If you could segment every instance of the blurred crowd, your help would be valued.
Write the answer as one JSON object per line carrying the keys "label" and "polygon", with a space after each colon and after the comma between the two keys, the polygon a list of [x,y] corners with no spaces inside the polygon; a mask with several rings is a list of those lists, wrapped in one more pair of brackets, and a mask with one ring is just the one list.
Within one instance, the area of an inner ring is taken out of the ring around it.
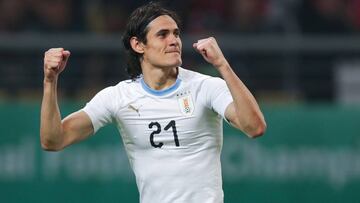
{"label": "blurred crowd", "polygon": [[[180,15],[182,32],[191,35],[213,35],[232,34],[232,36],[264,34],[327,35],[347,35],[360,33],[360,0],[184,0],[178,1],[162,0],[163,5],[175,11]],[[144,0],[0,0],[0,34],[25,33],[36,33],[45,34],[62,33],[121,34],[127,21],[129,14],[137,7],[149,1]],[[280,53],[279,55],[264,54],[260,51],[255,53],[237,52],[226,53],[236,72],[256,94],[262,91],[273,93],[279,91],[290,91],[290,95],[299,93],[303,99],[309,101],[320,100],[332,101],[334,97],[334,62],[340,55],[331,53],[314,55],[303,53],[293,56]],[[89,51],[73,54],[69,65],[76,68],[66,69],[61,86],[66,96],[73,97],[82,92],[87,92],[87,97],[89,90],[97,91],[105,86],[113,84],[127,77],[123,57],[120,53],[97,53]],[[40,51],[22,51],[15,49],[10,53],[6,51],[0,50],[0,97],[12,97],[41,95],[42,85],[42,56],[47,47]],[[205,66],[195,55],[186,56],[187,66],[212,70]]]}
{"label": "blurred crowd", "polygon": [[[350,33],[360,31],[360,0],[221,0],[193,0],[171,1],[163,1],[164,5],[177,11],[183,21],[182,28],[186,33],[217,32],[256,33],[285,32],[312,33]],[[121,32],[124,28],[128,16],[133,9],[147,2],[146,0],[134,0],[130,1],[120,0],[0,0],[0,32],[83,32],[106,33]]]}

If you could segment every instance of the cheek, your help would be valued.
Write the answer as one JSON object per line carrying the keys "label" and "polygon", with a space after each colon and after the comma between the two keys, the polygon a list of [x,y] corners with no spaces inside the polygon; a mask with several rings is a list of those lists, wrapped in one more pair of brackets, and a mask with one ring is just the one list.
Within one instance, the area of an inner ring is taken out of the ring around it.
{"label": "cheek", "polygon": [[182,46],[182,42],[180,38],[178,40],[178,44],[181,50]]}
{"label": "cheek", "polygon": [[149,57],[149,58],[154,57],[155,57],[161,54],[163,50],[163,48],[155,45],[153,46],[152,46],[148,49],[146,53]]}
{"label": "cheek", "polygon": [[165,52],[166,48],[166,46],[162,46],[159,42],[159,44],[153,46],[152,50],[152,54],[156,55],[160,55]]}

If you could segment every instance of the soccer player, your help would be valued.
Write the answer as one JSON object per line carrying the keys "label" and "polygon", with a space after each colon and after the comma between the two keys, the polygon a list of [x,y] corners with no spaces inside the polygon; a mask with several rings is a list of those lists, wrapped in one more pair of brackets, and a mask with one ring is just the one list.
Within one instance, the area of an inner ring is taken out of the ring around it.
{"label": "soccer player", "polygon": [[213,37],[199,40],[193,44],[194,49],[219,72],[223,79],[208,76],[182,68],[182,43],[180,37],[179,21],[177,15],[155,3],[149,3],[133,11],[131,15],[123,37],[123,43],[128,55],[128,71],[131,79],[121,82],[114,86],[108,87],[99,92],[85,107],[61,120],[57,99],[57,86],[58,76],[65,68],[70,52],[61,48],[52,48],[45,53],[44,62],[44,88],[41,112],[41,125],[40,134],[42,147],[46,150],[57,151],[85,139],[107,124],[114,123],[119,130],[132,168],[135,174],[141,203],[222,203],[223,197],[220,156],[223,137],[222,120],[225,120],[252,138],[262,135],[266,128],[265,120],[254,97],[233,71]]}

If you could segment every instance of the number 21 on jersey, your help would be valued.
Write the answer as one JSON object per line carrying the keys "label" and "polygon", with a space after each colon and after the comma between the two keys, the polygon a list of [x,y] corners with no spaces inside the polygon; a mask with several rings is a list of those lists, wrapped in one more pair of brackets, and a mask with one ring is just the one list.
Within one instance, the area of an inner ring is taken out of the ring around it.
{"label": "number 21 on jersey", "polygon": [[[161,148],[164,144],[163,142],[155,143],[154,140],[154,135],[160,134],[161,132],[161,127],[160,123],[156,122],[152,122],[148,125],[149,129],[151,129],[155,128],[155,129],[150,135],[150,144],[155,148]],[[172,120],[165,126],[164,130],[167,131],[171,128],[172,128],[173,136],[174,136],[174,140],[176,147],[178,147],[180,146],[177,133],[176,126],[176,122],[173,120]]]}

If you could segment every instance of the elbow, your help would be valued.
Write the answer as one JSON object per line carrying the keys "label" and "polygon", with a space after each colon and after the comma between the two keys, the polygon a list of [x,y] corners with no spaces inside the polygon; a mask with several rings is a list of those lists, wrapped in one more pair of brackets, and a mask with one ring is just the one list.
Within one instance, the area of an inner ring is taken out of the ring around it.
{"label": "elbow", "polygon": [[265,134],[267,126],[265,121],[263,121],[259,122],[256,126],[257,127],[254,127],[246,133],[249,138],[257,138],[263,136]]}
{"label": "elbow", "polygon": [[43,143],[41,143],[41,146],[44,151],[51,151],[49,152],[53,151],[52,152],[60,151],[58,148],[54,147],[53,147],[50,145]]}
{"label": "elbow", "polygon": [[41,148],[45,151],[51,151],[55,152],[56,151],[60,151],[62,149],[59,145],[54,143],[54,142],[47,140],[43,138],[41,138]]}

